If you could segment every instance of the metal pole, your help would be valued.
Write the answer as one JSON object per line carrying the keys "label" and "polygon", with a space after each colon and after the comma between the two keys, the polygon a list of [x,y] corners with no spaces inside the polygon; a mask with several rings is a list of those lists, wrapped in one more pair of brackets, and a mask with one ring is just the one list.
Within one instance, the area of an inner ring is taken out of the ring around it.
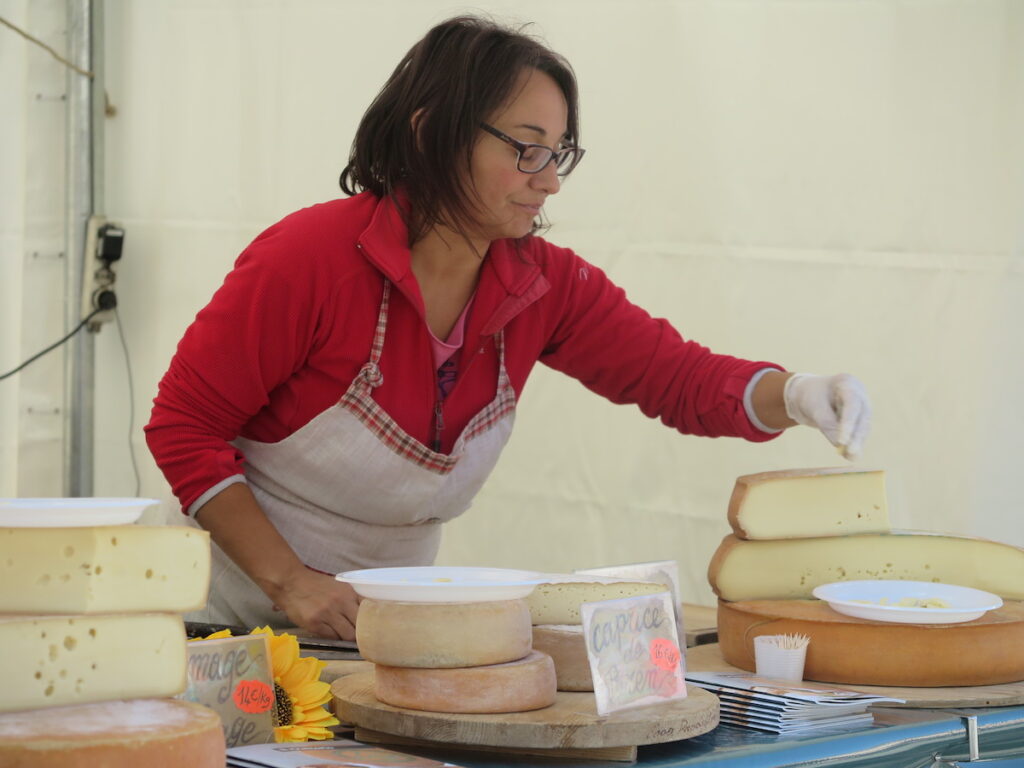
{"label": "metal pole", "polygon": [[[92,80],[69,68],[67,73],[66,236],[67,269],[65,314],[65,329],[70,332],[82,319],[82,295],[86,232],[88,220],[93,210],[92,143]],[[93,483],[94,335],[80,332],[72,339],[65,356],[64,438],[65,476],[63,492],[65,496],[91,496]],[[92,64],[91,0],[68,0],[68,59],[87,72]]]}

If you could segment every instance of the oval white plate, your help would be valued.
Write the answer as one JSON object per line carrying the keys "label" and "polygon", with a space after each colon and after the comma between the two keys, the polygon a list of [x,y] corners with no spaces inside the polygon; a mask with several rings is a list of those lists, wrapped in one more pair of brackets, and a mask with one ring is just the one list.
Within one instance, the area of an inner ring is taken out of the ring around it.
{"label": "oval white plate", "polygon": [[79,498],[0,498],[0,527],[85,527],[130,524],[136,522],[145,509],[159,503],[157,499],[83,497]]}
{"label": "oval white plate", "polygon": [[[812,593],[817,598],[827,602],[835,611],[849,616],[887,622],[926,624],[942,624],[967,622],[1003,605],[1002,599],[991,593],[963,586],[926,582],[891,580],[860,580],[826,584],[815,588]],[[907,597],[920,599],[939,598],[949,604],[948,608],[905,607],[879,604],[882,599],[894,604]]]}
{"label": "oval white plate", "polygon": [[413,602],[479,602],[518,599],[528,596],[536,585],[545,581],[543,575],[534,571],[494,568],[429,566],[431,567],[396,567],[349,571],[337,575],[336,579],[350,584],[360,596],[373,599]]}

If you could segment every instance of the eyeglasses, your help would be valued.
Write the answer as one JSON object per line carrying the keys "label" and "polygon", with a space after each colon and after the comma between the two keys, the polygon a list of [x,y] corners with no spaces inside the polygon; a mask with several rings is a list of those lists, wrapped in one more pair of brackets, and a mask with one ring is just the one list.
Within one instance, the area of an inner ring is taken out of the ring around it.
{"label": "eyeglasses", "polygon": [[512,146],[517,151],[517,169],[521,172],[529,174],[539,173],[545,169],[551,161],[555,161],[557,175],[563,177],[569,175],[585,154],[585,149],[578,147],[570,146],[555,150],[541,144],[521,142],[485,123],[481,123],[480,127],[500,140]]}

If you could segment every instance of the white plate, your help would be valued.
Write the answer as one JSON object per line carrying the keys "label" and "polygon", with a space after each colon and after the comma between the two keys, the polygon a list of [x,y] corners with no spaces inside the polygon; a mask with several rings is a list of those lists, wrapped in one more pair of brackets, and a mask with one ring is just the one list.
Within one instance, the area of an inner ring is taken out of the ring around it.
{"label": "white plate", "polygon": [[145,509],[159,503],[158,500],[142,498],[111,498],[83,497],[79,498],[0,498],[0,527],[85,527],[130,524],[136,522]]}
{"label": "white plate", "polygon": [[[978,618],[987,611],[1002,607],[1002,598],[989,592],[961,586],[928,582],[889,580],[860,580],[825,584],[814,589],[812,595],[826,602],[837,612],[854,617],[889,622],[924,624],[938,624],[961,623]],[[894,604],[907,597],[919,599],[937,598],[945,601],[949,608],[934,608],[899,606]],[[890,605],[879,604],[884,598]]]}
{"label": "white plate", "polygon": [[539,572],[498,568],[436,567],[402,567],[369,569],[345,572],[337,575],[335,579],[351,584],[358,595],[366,598],[395,601],[418,602],[479,602],[518,599],[528,596],[536,585],[546,580]]}

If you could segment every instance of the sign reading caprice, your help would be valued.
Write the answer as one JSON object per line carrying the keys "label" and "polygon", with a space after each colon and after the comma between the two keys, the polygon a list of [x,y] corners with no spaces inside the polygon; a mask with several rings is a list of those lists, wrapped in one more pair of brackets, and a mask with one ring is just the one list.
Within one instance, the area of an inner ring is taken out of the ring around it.
{"label": "sign reading caprice", "polygon": [[604,715],[620,709],[685,698],[686,694],[682,656],[679,650],[674,612],[669,594],[661,594],[582,604],[581,612],[599,714]]}

